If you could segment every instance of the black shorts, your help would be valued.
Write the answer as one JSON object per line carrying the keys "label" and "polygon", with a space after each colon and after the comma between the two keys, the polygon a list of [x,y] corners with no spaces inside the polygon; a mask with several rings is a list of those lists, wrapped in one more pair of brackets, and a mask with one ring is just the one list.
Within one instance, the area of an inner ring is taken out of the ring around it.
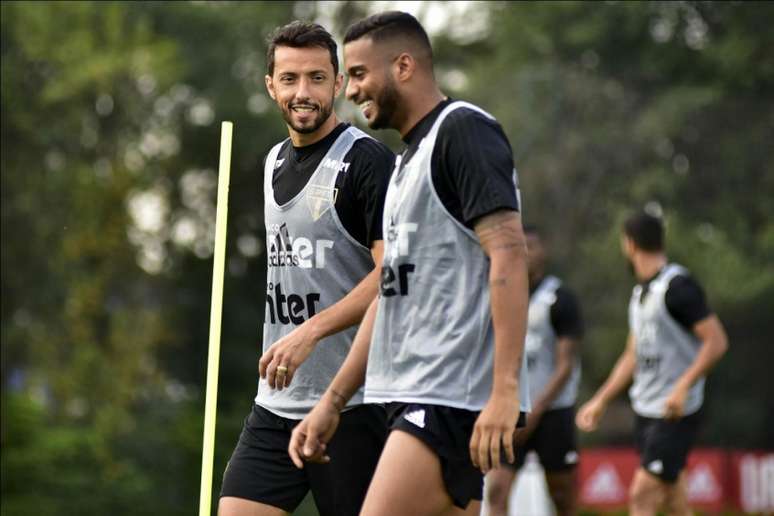
{"label": "black shorts", "polygon": [[[390,430],[401,430],[414,436],[427,445],[440,459],[442,477],[447,492],[455,505],[463,509],[467,508],[471,500],[483,500],[483,473],[471,463],[469,445],[475,423],[479,412],[436,405],[396,402],[387,404],[388,423]],[[521,412],[517,426],[522,427],[525,423],[524,413]]]}
{"label": "black shorts", "polygon": [[220,496],[241,498],[273,506],[292,513],[311,489],[320,516],[356,516],[359,512],[387,435],[385,408],[379,405],[362,405],[343,412],[337,431],[327,447],[327,453],[331,459],[328,464],[306,463],[303,469],[297,469],[288,455],[288,446],[292,430],[300,421],[282,417],[254,404],[252,410],[246,419],[237,445],[225,470]]}
{"label": "black shorts", "polygon": [[695,413],[676,420],[669,420],[658,418],[650,418],[637,415],[635,429],[636,445],[641,457],[640,463],[643,469],[667,483],[674,483],[685,465],[688,455],[696,440],[702,418],[702,411]]}
{"label": "black shorts", "polygon": [[544,470],[548,473],[565,471],[576,467],[578,460],[575,425],[575,413],[574,406],[560,409],[548,410],[543,414],[537,426],[524,445],[516,448],[516,459],[514,464],[505,463],[505,466],[517,469],[521,468],[524,464],[527,453],[532,450],[536,452]]}

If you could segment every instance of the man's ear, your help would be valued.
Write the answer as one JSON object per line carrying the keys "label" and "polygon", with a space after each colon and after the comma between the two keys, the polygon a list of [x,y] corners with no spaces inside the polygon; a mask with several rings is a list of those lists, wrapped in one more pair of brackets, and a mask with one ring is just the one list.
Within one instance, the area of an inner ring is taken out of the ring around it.
{"label": "man's ear", "polygon": [[635,246],[633,240],[625,234],[621,236],[621,250],[625,256],[632,256],[635,250]]}
{"label": "man's ear", "polygon": [[265,84],[268,92],[271,98],[276,101],[276,96],[274,88],[272,76],[268,75],[265,75]]}
{"label": "man's ear", "polygon": [[343,87],[344,83],[344,77],[342,73],[337,74],[337,75],[335,79],[334,90],[334,98],[338,97]]}
{"label": "man's ear", "polygon": [[404,52],[399,55],[395,60],[393,67],[395,74],[396,80],[400,82],[404,82],[410,79],[416,71],[417,63],[415,59],[411,54]]}

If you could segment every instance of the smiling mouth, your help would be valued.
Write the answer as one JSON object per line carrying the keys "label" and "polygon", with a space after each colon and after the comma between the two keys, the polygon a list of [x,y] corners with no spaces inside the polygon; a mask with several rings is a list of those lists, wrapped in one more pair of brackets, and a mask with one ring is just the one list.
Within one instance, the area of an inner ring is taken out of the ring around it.
{"label": "smiling mouth", "polygon": [[367,113],[373,105],[373,101],[371,100],[366,100],[368,101],[360,102],[359,106],[363,115],[367,117]]}
{"label": "smiling mouth", "polygon": [[317,108],[313,106],[303,105],[295,105],[291,107],[291,110],[298,113],[310,113],[316,111]]}

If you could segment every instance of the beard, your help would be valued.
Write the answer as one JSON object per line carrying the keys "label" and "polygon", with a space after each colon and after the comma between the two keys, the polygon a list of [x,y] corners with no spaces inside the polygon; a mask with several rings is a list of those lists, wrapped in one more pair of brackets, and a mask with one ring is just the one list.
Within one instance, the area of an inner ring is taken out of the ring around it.
{"label": "beard", "polygon": [[374,119],[368,124],[371,129],[384,129],[392,127],[391,123],[397,110],[400,99],[400,97],[392,77],[387,76],[385,82],[385,86],[374,101],[377,109],[377,113]]}
{"label": "beard", "polygon": [[[319,129],[326,121],[330,116],[333,110],[333,105],[334,97],[326,104],[322,104],[316,105],[312,103],[304,102],[294,102],[289,104],[281,109],[283,118],[288,125],[296,132],[302,134],[308,134],[313,133]],[[293,112],[292,110],[294,106],[307,106],[317,108],[317,116],[310,121],[303,124],[296,122],[293,118]]]}

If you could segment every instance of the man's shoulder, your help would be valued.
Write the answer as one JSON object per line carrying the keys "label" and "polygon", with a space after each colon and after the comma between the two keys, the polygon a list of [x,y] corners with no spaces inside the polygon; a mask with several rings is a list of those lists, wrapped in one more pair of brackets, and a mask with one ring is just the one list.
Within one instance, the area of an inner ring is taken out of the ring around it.
{"label": "man's shoulder", "polygon": [[[439,129],[446,131],[450,129],[466,129],[470,127],[479,127],[483,125],[490,127],[501,127],[495,117],[482,108],[468,102],[458,103],[460,105],[447,114]],[[455,103],[449,104],[454,105]]]}
{"label": "man's shoulder", "polygon": [[356,153],[358,157],[369,159],[392,158],[394,157],[394,153],[382,142],[372,137],[363,137],[356,140],[353,145],[350,155],[354,157],[354,153]]}
{"label": "man's shoulder", "polygon": [[666,295],[669,297],[682,297],[687,293],[693,295],[700,292],[703,293],[703,287],[699,282],[687,269],[686,271],[673,276],[668,283],[666,291]]}
{"label": "man's shoulder", "polygon": [[264,162],[273,154],[275,155],[275,159],[287,155],[292,146],[290,138],[286,138],[272,145],[264,155]]}
{"label": "man's shoulder", "polygon": [[385,144],[371,137],[363,137],[355,141],[352,148],[347,154],[345,161],[349,162],[352,166],[348,168],[348,177],[352,180],[359,182],[357,178],[361,176],[375,178],[374,176],[387,177],[391,174],[395,159],[395,155]]}
{"label": "man's shoulder", "polygon": [[482,145],[489,145],[501,143],[510,147],[507,136],[499,122],[490,114],[481,108],[468,103],[465,103],[447,114],[438,129],[438,138],[445,148],[452,149],[468,149],[471,144]]}

